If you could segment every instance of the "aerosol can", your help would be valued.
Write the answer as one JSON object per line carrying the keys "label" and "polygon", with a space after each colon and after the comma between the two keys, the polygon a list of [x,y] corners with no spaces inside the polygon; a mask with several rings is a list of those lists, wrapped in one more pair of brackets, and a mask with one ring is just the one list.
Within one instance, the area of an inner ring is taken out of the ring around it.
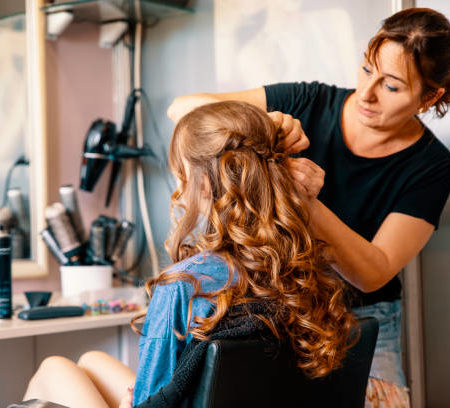
{"label": "aerosol can", "polygon": [[4,230],[0,229],[0,319],[12,318],[12,297],[11,282],[12,278],[11,273],[11,236]]}

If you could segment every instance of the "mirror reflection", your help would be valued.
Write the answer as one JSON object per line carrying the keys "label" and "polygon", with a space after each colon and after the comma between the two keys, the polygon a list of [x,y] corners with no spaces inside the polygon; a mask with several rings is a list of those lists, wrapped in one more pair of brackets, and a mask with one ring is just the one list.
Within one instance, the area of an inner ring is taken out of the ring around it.
{"label": "mirror reflection", "polygon": [[14,8],[9,1],[0,4],[0,122],[2,126],[0,137],[0,227],[9,232],[12,238],[12,251],[14,259],[31,259],[31,255],[29,191],[30,193],[29,170],[30,149],[26,133],[26,43],[25,16],[23,12],[24,2],[14,1]]}

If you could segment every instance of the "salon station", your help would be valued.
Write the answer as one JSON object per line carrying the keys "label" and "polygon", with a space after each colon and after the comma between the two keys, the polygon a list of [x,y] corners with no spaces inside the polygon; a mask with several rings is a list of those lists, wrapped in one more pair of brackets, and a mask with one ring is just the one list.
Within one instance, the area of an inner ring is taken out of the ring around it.
{"label": "salon station", "polygon": [[264,407],[437,408],[450,407],[447,373],[450,369],[450,113],[450,2],[443,0],[4,0],[0,1],[0,201],[0,407],[138,407]]}

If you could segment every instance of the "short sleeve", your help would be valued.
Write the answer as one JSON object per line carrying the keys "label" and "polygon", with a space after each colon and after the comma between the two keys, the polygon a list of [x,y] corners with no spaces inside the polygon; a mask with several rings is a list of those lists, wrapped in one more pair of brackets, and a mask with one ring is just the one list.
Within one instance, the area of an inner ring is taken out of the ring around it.
{"label": "short sleeve", "polygon": [[319,82],[305,83],[307,82],[292,82],[290,83],[281,83],[269,85],[264,87],[266,93],[267,111],[279,111],[290,114],[295,117],[300,117],[306,108],[308,107],[318,94],[320,86]]}
{"label": "short sleeve", "polygon": [[437,169],[410,186],[401,196],[395,205],[392,211],[402,213],[423,219],[435,226],[435,229],[438,229],[440,216],[449,196],[450,188],[450,160],[447,160]]}

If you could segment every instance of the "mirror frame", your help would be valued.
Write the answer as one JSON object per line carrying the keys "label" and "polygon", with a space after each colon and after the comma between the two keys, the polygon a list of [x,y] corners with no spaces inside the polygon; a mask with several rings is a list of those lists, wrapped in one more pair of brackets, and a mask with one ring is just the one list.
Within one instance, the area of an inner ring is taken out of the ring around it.
{"label": "mirror frame", "polygon": [[40,10],[44,4],[44,0],[25,0],[26,47],[27,69],[27,118],[26,137],[28,142],[33,141],[31,145],[30,186],[30,202],[34,204],[30,206],[30,232],[35,242],[32,241],[33,259],[13,260],[12,265],[12,279],[22,279],[42,277],[49,275],[48,251],[43,241],[39,236],[39,232],[45,228],[45,221],[44,212],[48,202],[48,181],[46,95],[45,54],[45,13]]}

